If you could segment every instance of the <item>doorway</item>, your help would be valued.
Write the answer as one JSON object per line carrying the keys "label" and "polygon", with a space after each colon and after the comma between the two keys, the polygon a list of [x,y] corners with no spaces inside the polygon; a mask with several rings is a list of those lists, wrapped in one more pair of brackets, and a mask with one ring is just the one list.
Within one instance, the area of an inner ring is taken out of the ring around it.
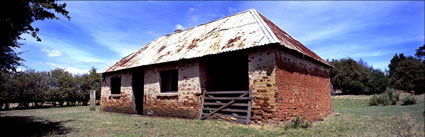
{"label": "doorway", "polygon": [[236,52],[226,53],[206,57],[204,61],[206,70],[206,90],[203,94],[202,108],[201,113],[201,120],[206,119],[217,119],[233,121],[247,124],[250,122],[252,93],[249,89],[248,60],[248,56],[246,52],[240,51]]}
{"label": "doorway", "polygon": [[241,90],[246,91],[249,89],[248,62],[248,56],[246,52],[239,51],[239,52],[226,53],[212,56],[206,57],[205,61],[206,69],[206,91],[239,91]]}
{"label": "doorway", "polygon": [[136,111],[136,113],[141,115],[143,114],[143,110],[144,88],[144,72],[142,71],[135,71],[137,72],[133,72],[132,79],[132,86],[135,103]]}

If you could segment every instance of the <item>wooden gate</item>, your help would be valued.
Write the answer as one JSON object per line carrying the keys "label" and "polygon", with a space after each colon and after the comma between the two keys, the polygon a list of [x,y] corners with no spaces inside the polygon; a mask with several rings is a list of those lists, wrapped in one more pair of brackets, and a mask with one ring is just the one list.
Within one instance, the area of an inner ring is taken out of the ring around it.
{"label": "wooden gate", "polygon": [[204,91],[202,97],[203,98],[201,112],[201,120],[208,119],[216,119],[229,121],[233,121],[246,124],[249,124],[251,115],[251,107],[252,93],[249,89],[248,91]]}

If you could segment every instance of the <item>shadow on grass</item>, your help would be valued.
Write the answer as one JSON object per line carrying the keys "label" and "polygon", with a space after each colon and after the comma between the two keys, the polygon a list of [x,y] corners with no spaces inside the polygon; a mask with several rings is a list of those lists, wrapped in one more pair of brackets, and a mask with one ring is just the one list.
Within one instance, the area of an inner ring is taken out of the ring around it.
{"label": "shadow on grass", "polygon": [[1,116],[0,114],[0,132],[2,135],[9,136],[18,136],[16,137],[25,136],[36,136],[57,135],[64,135],[70,132],[73,129],[63,126],[64,123],[73,121],[74,120],[61,121],[55,122],[41,119],[30,116]]}

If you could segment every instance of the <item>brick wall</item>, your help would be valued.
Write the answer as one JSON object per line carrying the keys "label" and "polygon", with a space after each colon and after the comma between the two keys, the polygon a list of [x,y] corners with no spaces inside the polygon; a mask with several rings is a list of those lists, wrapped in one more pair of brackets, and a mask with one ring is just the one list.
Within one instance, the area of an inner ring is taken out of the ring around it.
{"label": "brick wall", "polygon": [[[170,63],[150,66],[143,68],[144,72],[144,86],[143,109],[143,114],[145,115],[166,116],[188,118],[199,118],[200,109],[201,103],[200,98],[201,92],[200,77],[199,79],[200,71],[199,62],[195,60],[191,60],[189,61],[182,61],[178,63]],[[105,75],[102,83],[101,98],[101,111],[131,113],[135,113],[135,107],[132,88],[132,70],[126,70],[128,71],[114,73]],[[160,93],[160,71],[169,70],[171,69],[178,69],[178,91],[174,93]],[[110,97],[110,78],[121,76],[121,97]]]}
{"label": "brick wall", "polygon": [[277,120],[276,117],[277,103],[276,105],[275,94],[277,90],[275,83],[275,72],[274,68],[275,64],[275,58],[274,49],[268,48],[257,48],[259,49],[251,50],[248,54],[249,88],[252,92],[253,97],[255,97],[252,103],[252,113],[251,117],[252,121],[257,122],[272,122]]}
{"label": "brick wall", "polygon": [[[198,118],[199,116],[201,103],[200,99],[201,91],[200,79],[199,77],[200,73],[200,69],[198,61],[190,60],[192,61],[182,61],[178,63],[168,63],[168,64],[152,66],[145,69],[144,86],[144,114],[148,115],[165,116],[188,118]],[[178,69],[178,91],[175,93],[160,93],[160,72],[165,70],[169,70],[172,69]]]}
{"label": "brick wall", "polygon": [[[329,76],[329,69],[318,63],[308,58],[289,52],[285,49],[276,49],[272,47],[263,47],[248,51],[248,64],[249,88],[255,98],[252,102],[252,121],[269,123],[289,120],[295,116],[300,115],[312,120],[318,120],[323,118],[331,113],[330,81]],[[149,115],[191,118],[199,118],[201,103],[200,97],[201,91],[205,89],[206,82],[205,65],[198,60],[185,60],[183,61],[149,66],[144,68],[144,84],[143,113]],[[101,101],[101,111],[108,111],[130,113],[135,113],[134,101],[131,87],[132,79],[132,74],[130,70],[121,72],[105,75],[102,82]],[[169,69],[178,69],[178,92],[174,93],[160,93],[160,72]],[[110,77],[121,76],[121,93],[119,98],[110,97]]]}
{"label": "brick wall", "polygon": [[[135,110],[133,106],[133,95],[131,81],[132,83],[132,75],[130,72],[126,71],[127,72],[119,72],[117,73],[104,75],[103,80],[102,78],[101,97],[100,109],[101,111],[110,112],[114,112],[131,113],[135,113]],[[111,91],[110,86],[111,78],[113,77],[121,77],[121,92],[119,97],[111,97]]]}
{"label": "brick wall", "polygon": [[278,90],[276,98],[277,104],[277,117],[279,121],[289,120],[295,116],[299,115],[311,120],[318,120],[322,119],[331,113],[332,109],[331,104],[330,86],[329,69],[320,64],[314,62],[310,59],[301,55],[296,56],[284,49],[276,49],[276,86]]}

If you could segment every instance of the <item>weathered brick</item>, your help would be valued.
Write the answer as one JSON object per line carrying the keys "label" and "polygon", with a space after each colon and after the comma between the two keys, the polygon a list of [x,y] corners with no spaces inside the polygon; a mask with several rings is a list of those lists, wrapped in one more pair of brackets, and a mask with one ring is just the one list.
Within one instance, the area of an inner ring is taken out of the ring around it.
{"label": "weathered brick", "polygon": [[[329,68],[311,59],[287,50],[278,48],[265,46],[254,50],[248,50],[248,66],[249,88],[252,92],[254,98],[252,102],[251,118],[254,122],[261,123],[266,123],[284,121],[289,120],[298,115],[303,116],[311,120],[318,120],[323,118],[331,113],[330,83],[329,74]],[[143,114],[150,115],[191,118],[199,118],[201,106],[201,91],[205,90],[207,81],[206,68],[200,59],[191,59],[177,62],[153,65],[141,68],[144,70],[144,83]],[[101,100],[101,111],[108,111],[130,113],[135,113],[135,107],[132,88],[132,69],[128,70],[105,74],[103,74]],[[169,69],[178,69],[178,92],[174,93],[160,93],[160,72]],[[121,96],[116,98],[110,96],[110,77],[121,76],[122,80],[121,85]]]}

